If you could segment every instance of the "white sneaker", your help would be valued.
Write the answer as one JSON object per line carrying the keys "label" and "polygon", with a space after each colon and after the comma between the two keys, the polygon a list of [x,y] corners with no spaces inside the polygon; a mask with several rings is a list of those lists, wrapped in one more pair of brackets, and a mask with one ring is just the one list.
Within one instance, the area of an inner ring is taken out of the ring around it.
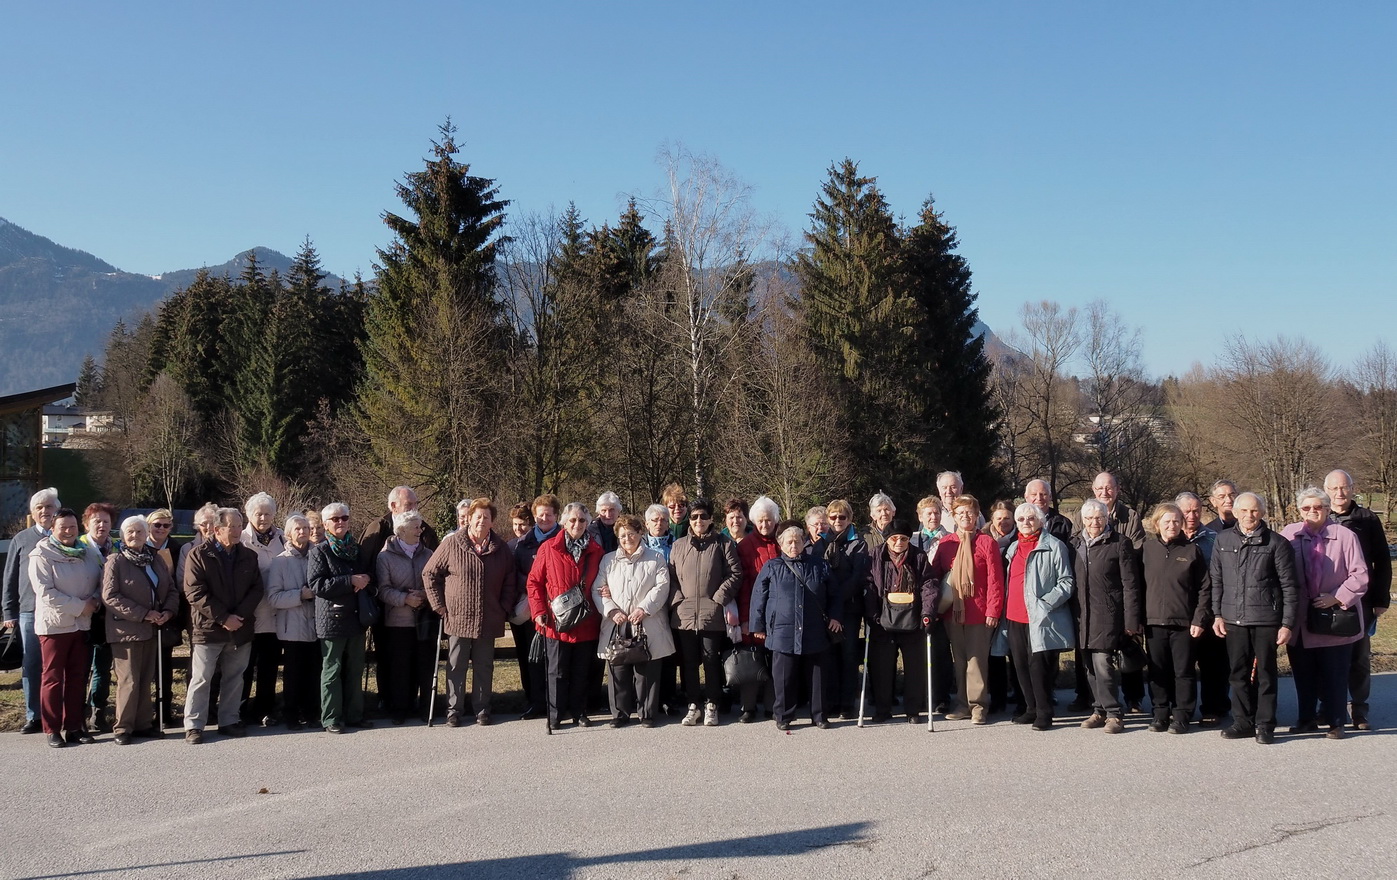
{"label": "white sneaker", "polygon": [[702,716],[701,711],[697,704],[690,704],[688,711],[681,723],[684,726],[696,726],[699,722]]}
{"label": "white sneaker", "polygon": [[704,726],[718,726],[718,708],[715,703],[708,702],[705,707],[703,720]]}

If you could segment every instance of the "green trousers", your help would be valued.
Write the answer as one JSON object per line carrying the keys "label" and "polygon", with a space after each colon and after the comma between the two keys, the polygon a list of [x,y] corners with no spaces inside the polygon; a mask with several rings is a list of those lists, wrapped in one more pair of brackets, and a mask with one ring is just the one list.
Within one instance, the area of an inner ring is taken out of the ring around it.
{"label": "green trousers", "polygon": [[365,662],[365,637],[362,633],[355,637],[338,639],[324,639],[320,640],[322,660],[321,687],[322,722],[326,727],[362,721],[364,713],[363,677]]}

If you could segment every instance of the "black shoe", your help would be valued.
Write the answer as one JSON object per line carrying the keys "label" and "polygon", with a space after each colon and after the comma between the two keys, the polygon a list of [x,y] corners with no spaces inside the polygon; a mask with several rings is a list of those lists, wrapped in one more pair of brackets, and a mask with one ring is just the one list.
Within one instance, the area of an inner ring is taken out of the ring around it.
{"label": "black shoe", "polygon": [[133,739],[132,734],[124,732],[115,734],[114,741],[117,745],[128,745],[132,743]]}
{"label": "black shoe", "polygon": [[445,723],[447,727],[455,728],[459,727],[461,722],[458,714],[454,713],[448,713]]}
{"label": "black shoe", "polygon": [[489,726],[492,722],[492,718],[490,712],[487,710],[483,710],[476,714],[476,723],[481,726]]}
{"label": "black shoe", "polygon": [[1040,731],[1046,731],[1052,729],[1053,723],[1052,718],[1040,718],[1035,716],[1035,719],[1031,726],[1033,730]]}
{"label": "black shoe", "polygon": [[325,732],[338,735],[343,733],[345,728],[340,724],[330,724],[325,727]]}
{"label": "black shoe", "polygon": [[1029,712],[1025,712],[1014,716],[1011,720],[1013,724],[1030,724],[1036,720],[1036,713]]}
{"label": "black shoe", "polygon": [[790,725],[789,722],[778,720],[776,723],[776,728],[781,731],[785,731],[789,729]]}
{"label": "black shoe", "polygon": [[818,729],[828,729],[830,725],[827,719],[820,719],[813,724]]}
{"label": "black shoe", "polygon": [[66,732],[65,737],[70,744],[94,744],[96,740],[89,731],[83,729],[79,730],[71,731]]}
{"label": "black shoe", "polygon": [[246,727],[241,721],[231,725],[222,725],[217,728],[218,733],[225,736],[233,738],[241,738],[247,735]]}
{"label": "black shoe", "polygon": [[38,719],[34,719],[25,722],[19,731],[22,734],[33,734],[41,732],[42,728],[42,722]]}
{"label": "black shoe", "polygon": [[533,706],[528,706],[520,716],[520,720],[531,720],[540,717],[542,713]]}
{"label": "black shoe", "polygon": [[196,729],[187,729],[185,732],[185,740],[187,744],[194,745],[203,744],[203,734],[202,730]]}
{"label": "black shoe", "polygon": [[374,727],[374,722],[370,720],[361,718],[361,719],[354,721],[348,721],[345,726],[357,729],[368,729]]}
{"label": "black shoe", "polygon": [[1291,734],[1296,734],[1313,733],[1318,732],[1320,728],[1316,719],[1309,719],[1307,720],[1300,720],[1289,728],[1288,732]]}
{"label": "black shoe", "polygon": [[876,724],[888,723],[891,719],[891,715],[886,713],[875,713],[871,719],[871,723]]}
{"label": "black shoe", "polygon": [[656,721],[651,718],[647,718],[640,721],[640,726],[647,729],[656,727]]}
{"label": "black shoe", "polygon": [[1256,736],[1256,730],[1252,728],[1241,727],[1235,725],[1221,730],[1221,738],[1232,740],[1250,738]]}
{"label": "black shoe", "polygon": [[907,722],[913,724],[917,724],[921,723],[921,717],[917,714],[906,716]]}
{"label": "black shoe", "polygon": [[1366,716],[1354,714],[1352,721],[1353,729],[1361,731],[1366,731],[1371,730],[1371,724]]}
{"label": "black shoe", "polygon": [[271,727],[278,723],[278,719],[273,715],[269,714],[263,716],[260,723],[263,728]]}
{"label": "black shoe", "polygon": [[938,702],[933,709],[933,714],[944,714],[949,710],[949,706],[947,702]]}
{"label": "black shoe", "polygon": [[395,725],[401,725],[405,724],[406,720],[406,715],[394,715],[392,718],[392,723]]}
{"label": "black shoe", "polygon": [[60,733],[52,733],[47,735],[47,744],[52,748],[63,748],[69,744]]}
{"label": "black shoe", "polygon": [[1337,740],[1345,738],[1344,726],[1340,725],[1334,725],[1329,728],[1325,735],[1327,739]]}
{"label": "black shoe", "polygon": [[1152,732],[1164,732],[1168,730],[1169,722],[1165,719],[1156,719],[1149,725],[1148,729]]}
{"label": "black shoe", "polygon": [[745,724],[754,722],[756,718],[755,712],[750,710],[743,710],[739,717],[739,723]]}
{"label": "black shoe", "polygon": [[630,721],[629,716],[621,716],[613,718],[609,723],[610,728],[621,728],[628,725]]}
{"label": "black shoe", "polygon": [[574,719],[576,724],[581,727],[586,728],[591,726],[590,718],[586,715],[581,715]]}
{"label": "black shoe", "polygon": [[1258,727],[1255,734],[1256,743],[1268,745],[1274,743],[1274,734],[1271,728]]}

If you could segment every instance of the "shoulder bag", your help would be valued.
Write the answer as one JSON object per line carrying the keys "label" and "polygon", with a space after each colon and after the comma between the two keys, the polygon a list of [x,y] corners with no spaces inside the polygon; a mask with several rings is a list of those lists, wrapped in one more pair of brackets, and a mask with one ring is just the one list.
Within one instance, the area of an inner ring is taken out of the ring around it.
{"label": "shoulder bag", "polygon": [[646,634],[642,625],[635,625],[633,632],[632,625],[628,620],[625,624],[614,626],[606,651],[606,660],[611,665],[630,665],[648,662],[651,658]]}
{"label": "shoulder bag", "polygon": [[550,600],[550,610],[554,619],[553,628],[558,632],[567,632],[577,627],[587,620],[593,612],[593,605],[583,584],[579,582],[568,590]]}

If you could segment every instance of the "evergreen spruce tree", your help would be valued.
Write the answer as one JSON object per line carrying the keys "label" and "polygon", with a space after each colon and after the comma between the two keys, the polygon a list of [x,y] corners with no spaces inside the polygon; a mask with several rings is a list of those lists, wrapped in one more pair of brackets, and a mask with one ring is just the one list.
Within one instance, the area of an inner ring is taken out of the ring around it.
{"label": "evergreen spruce tree", "polygon": [[101,393],[101,372],[91,354],[85,356],[82,362],[77,381],[74,396],[75,403],[81,407],[89,407],[95,405]]}

